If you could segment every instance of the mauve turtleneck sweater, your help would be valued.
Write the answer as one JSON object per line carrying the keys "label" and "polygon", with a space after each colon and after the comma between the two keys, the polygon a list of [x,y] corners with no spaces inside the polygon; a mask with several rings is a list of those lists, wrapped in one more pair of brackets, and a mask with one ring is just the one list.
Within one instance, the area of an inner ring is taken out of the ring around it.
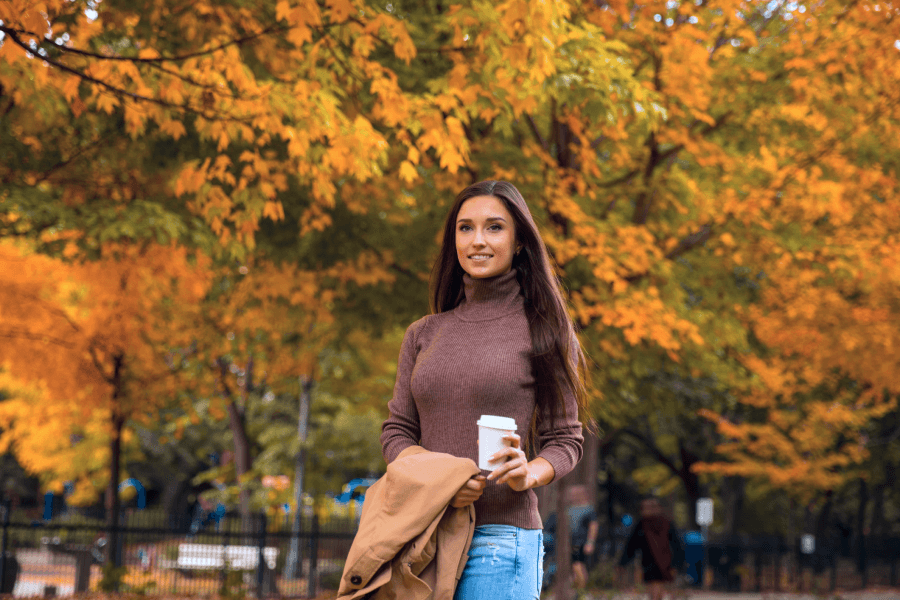
{"label": "mauve turtleneck sweater", "polygon": [[[399,358],[393,398],[388,405],[390,416],[383,422],[381,440],[385,460],[390,464],[407,446],[420,445],[429,451],[441,452],[478,461],[476,422],[482,414],[515,418],[523,449],[527,443],[529,428],[536,405],[529,356],[531,344],[523,297],[514,269],[503,275],[485,279],[474,279],[464,274],[465,300],[453,310],[427,316],[413,323],[406,331]],[[475,502],[476,525],[505,524],[527,529],[542,529],[536,494],[531,490],[516,493],[507,483],[488,482],[481,498]],[[538,455],[553,465],[556,480],[569,473],[581,458],[583,438],[574,396],[567,391],[564,417],[559,418],[553,430],[545,420],[539,424]]]}

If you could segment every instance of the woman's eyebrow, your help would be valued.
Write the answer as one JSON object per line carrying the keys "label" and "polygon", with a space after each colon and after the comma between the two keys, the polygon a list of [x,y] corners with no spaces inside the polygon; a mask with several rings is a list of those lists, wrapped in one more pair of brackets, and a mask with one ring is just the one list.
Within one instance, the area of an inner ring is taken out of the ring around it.
{"label": "woman's eyebrow", "polygon": [[[497,221],[506,222],[504,218],[497,216],[493,217],[490,217],[485,220],[489,222],[492,221]],[[469,218],[462,218],[457,220],[457,223],[469,223],[474,221]]]}

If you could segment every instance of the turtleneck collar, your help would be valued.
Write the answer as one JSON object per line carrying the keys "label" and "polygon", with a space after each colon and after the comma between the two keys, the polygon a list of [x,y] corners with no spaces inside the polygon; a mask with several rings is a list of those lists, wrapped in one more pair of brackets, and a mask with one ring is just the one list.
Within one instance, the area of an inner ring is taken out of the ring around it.
{"label": "turtleneck collar", "polygon": [[524,297],[521,292],[521,288],[516,277],[517,273],[515,269],[511,269],[507,273],[495,277],[479,279],[473,278],[467,274],[463,275],[465,299],[456,309],[456,313],[463,321],[479,321],[495,319],[523,309],[524,305]]}

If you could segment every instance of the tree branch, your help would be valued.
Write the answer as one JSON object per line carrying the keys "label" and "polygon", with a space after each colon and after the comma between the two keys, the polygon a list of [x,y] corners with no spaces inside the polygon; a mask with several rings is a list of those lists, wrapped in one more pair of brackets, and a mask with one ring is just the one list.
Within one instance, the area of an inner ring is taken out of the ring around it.
{"label": "tree branch", "polygon": [[66,166],[88,151],[100,146],[111,138],[113,134],[107,134],[107,135],[84,146],[78,149],[68,158],[60,161],[42,173],[37,179],[35,183],[46,181],[54,172]]}
{"label": "tree branch", "polygon": [[674,464],[674,462],[665,455],[654,443],[641,433],[629,428],[622,428],[621,432],[629,435],[638,441],[653,454],[656,459],[672,471],[674,475],[682,476],[682,470]]}
{"label": "tree branch", "polygon": [[24,331],[10,330],[0,331],[0,338],[13,339],[21,339],[25,340],[52,343],[59,346],[70,349],[74,349],[75,345],[69,342],[64,339],[44,334],[40,334]]}
{"label": "tree branch", "polygon": [[[257,33],[231,40],[209,49],[179,56],[151,58],[130,57],[102,54],[78,49],[59,44],[50,38],[30,31],[12,28],[0,24],[0,31],[15,39],[19,35],[31,36],[36,40],[41,40],[40,47],[47,41],[53,48],[62,52],[100,60],[113,61],[123,61],[137,63],[155,63],[178,62],[209,55],[234,45],[241,45],[270,33],[279,33],[288,31],[294,27],[289,27],[273,25]],[[35,53],[29,46],[23,46],[30,52]]]}
{"label": "tree branch", "polygon": [[220,381],[222,388],[222,395],[228,402],[233,404],[233,394],[227,382],[228,370],[228,361],[223,357],[216,358],[216,363],[220,371]]}
{"label": "tree branch", "polygon": [[650,153],[646,164],[643,170],[644,188],[639,193],[635,201],[635,206],[632,218],[632,224],[641,225],[645,224],[649,216],[652,197],[648,188],[650,180],[657,165],[661,159],[659,151],[659,147],[656,141],[655,134],[651,133],[648,137],[646,144],[649,148]]}
{"label": "tree branch", "polygon": [[[208,120],[231,121],[247,123],[253,122],[250,118],[241,119],[212,114],[192,107],[187,104],[179,104],[171,103],[161,99],[144,96],[119,88],[46,56],[37,55],[39,59],[63,71],[71,74],[107,90],[117,96],[122,97],[127,97],[133,100],[147,102],[172,109],[198,115]],[[5,32],[13,42],[31,54],[35,54],[34,50],[20,39],[13,29]],[[4,29],[0,25],[0,30]]]}
{"label": "tree branch", "polygon": [[704,224],[695,232],[681,239],[676,246],[664,256],[668,259],[674,259],[694,248],[706,242],[711,237],[712,229],[711,224]]}
{"label": "tree branch", "polygon": [[535,122],[530,114],[526,114],[525,116],[530,129],[535,138],[545,152],[549,152],[549,148],[548,143],[544,137],[540,133]]}
{"label": "tree branch", "polygon": [[616,186],[627,181],[632,178],[640,172],[638,169],[634,169],[614,179],[603,182],[597,183],[597,187],[607,188]]}

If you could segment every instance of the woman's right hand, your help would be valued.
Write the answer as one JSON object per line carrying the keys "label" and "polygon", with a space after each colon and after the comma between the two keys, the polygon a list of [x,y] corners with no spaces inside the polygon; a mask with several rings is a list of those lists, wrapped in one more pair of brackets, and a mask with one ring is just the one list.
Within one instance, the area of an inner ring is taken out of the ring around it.
{"label": "woman's right hand", "polygon": [[457,492],[451,500],[450,505],[455,508],[461,508],[470,505],[480,498],[486,485],[486,477],[479,474],[469,479]]}

